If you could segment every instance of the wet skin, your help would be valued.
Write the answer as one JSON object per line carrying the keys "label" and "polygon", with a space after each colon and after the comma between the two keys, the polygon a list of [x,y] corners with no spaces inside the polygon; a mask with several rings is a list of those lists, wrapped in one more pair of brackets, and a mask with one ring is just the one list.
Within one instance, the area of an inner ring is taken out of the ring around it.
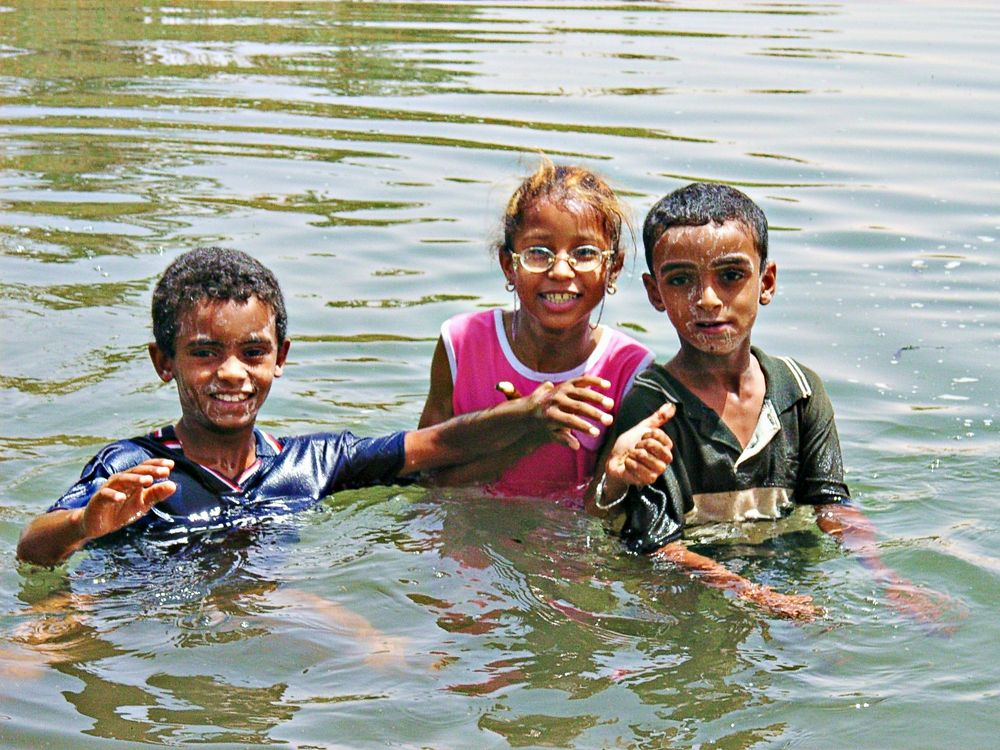
{"label": "wet skin", "polygon": [[750,231],[741,224],[730,221],[725,223],[671,228],[660,237],[653,250],[653,273],[644,274],[643,279],[650,302],[657,311],[666,312],[678,334],[681,346],[678,358],[682,360],[712,360],[743,359],[749,357],[750,335],[760,305],[770,303],[776,288],[776,266],[771,260],[762,267]]}
{"label": "wet skin", "polygon": [[[595,343],[589,326],[591,312],[603,299],[609,279],[617,276],[622,266],[621,253],[595,270],[583,273],[576,272],[567,261],[567,253],[577,246],[592,245],[604,250],[610,249],[611,239],[595,211],[591,207],[572,201],[556,203],[542,198],[525,210],[520,227],[513,239],[513,250],[517,252],[532,246],[545,246],[557,255],[556,263],[545,273],[532,273],[516,266],[509,253],[500,253],[501,267],[508,281],[514,284],[521,308],[516,321],[517,331],[512,333],[516,352],[519,342],[559,339],[564,343],[577,341],[585,351],[571,351],[568,358],[573,361],[564,369],[568,369],[586,358]],[[530,352],[526,352],[525,363],[532,367]]]}
{"label": "wet skin", "polygon": [[[278,345],[274,315],[271,307],[252,296],[247,302],[203,300],[180,315],[178,333],[175,340],[175,355],[171,357],[154,343],[148,348],[156,370],[162,381],[176,381],[182,416],[176,428],[187,454],[198,452],[198,446],[244,447],[253,445],[253,429],[257,415],[266,399],[274,379],[281,376],[289,346],[288,339]],[[225,473],[231,476],[247,466],[229,466]],[[240,459],[237,463],[252,462],[255,456],[251,455]]]}

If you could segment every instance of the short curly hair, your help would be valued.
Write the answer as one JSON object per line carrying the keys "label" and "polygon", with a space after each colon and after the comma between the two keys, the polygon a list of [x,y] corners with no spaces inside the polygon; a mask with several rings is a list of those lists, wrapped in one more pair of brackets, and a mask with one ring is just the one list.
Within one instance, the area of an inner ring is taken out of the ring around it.
{"label": "short curly hair", "polygon": [[728,221],[735,221],[743,226],[750,233],[759,257],[761,270],[765,266],[768,254],[768,227],[766,217],[762,209],[745,194],[737,189],[725,184],[697,182],[678,189],[661,198],[650,210],[645,220],[643,230],[643,241],[647,265],[652,274],[652,258],[653,250],[660,239],[673,226],[703,226],[711,223],[722,224]]}
{"label": "short curly hair", "polygon": [[175,356],[175,340],[178,332],[180,316],[202,300],[236,301],[245,302],[252,296],[271,307],[275,315],[277,341],[280,346],[284,342],[287,330],[287,315],[283,295],[276,278],[270,270],[258,261],[242,251],[212,246],[196,248],[177,257],[162,274],[153,292],[152,303],[153,334],[158,347],[171,357]]}

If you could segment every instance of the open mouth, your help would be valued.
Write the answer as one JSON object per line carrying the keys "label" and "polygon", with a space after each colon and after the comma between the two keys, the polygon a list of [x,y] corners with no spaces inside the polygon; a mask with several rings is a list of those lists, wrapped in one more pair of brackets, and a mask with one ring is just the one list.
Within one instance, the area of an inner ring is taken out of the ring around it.
{"label": "open mouth", "polygon": [[547,302],[554,304],[565,304],[574,301],[580,297],[580,294],[569,292],[561,292],[557,293],[544,293],[540,295]]}
{"label": "open mouth", "polygon": [[240,392],[238,393],[214,393],[210,395],[212,399],[229,403],[240,403],[249,400],[253,394],[249,392]]}

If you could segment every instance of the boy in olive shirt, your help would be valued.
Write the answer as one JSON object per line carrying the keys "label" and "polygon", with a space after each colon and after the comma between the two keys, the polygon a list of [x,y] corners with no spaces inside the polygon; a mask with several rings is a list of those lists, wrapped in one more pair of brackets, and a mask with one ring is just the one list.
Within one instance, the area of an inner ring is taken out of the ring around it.
{"label": "boy in olive shirt", "polygon": [[[898,606],[921,619],[931,619],[935,606],[918,590],[884,565],[874,549],[875,533],[869,521],[850,503],[832,407],[818,375],[788,357],[773,357],[751,345],[751,333],[760,306],[770,304],[776,290],[776,264],[768,258],[767,222],[762,210],[740,191],[726,185],[694,183],[665,196],[650,210],[642,232],[649,272],[642,275],[648,297],[655,310],[666,313],[679,337],[680,351],[665,365],[654,364],[638,377],[622,405],[614,427],[617,438],[605,464],[606,473],[593,486],[590,508],[597,512],[624,512],[623,539],[630,551],[654,553],[701,572],[705,581],[788,617],[811,618],[819,612],[808,597],[785,595],[750,582],[677,542],[687,525],[724,521],[779,519],[799,503],[813,505],[819,527],[856,552],[884,585]],[[647,416],[658,411],[671,415],[653,421]]]}

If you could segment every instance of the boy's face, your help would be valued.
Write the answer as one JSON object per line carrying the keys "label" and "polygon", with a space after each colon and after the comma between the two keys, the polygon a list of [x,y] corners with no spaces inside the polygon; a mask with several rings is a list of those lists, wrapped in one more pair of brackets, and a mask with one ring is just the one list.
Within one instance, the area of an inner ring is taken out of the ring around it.
{"label": "boy's face", "polygon": [[189,432],[232,433],[252,429],[257,415],[269,392],[273,379],[281,376],[290,343],[287,339],[278,346],[274,313],[270,306],[253,296],[245,302],[203,299],[179,316],[174,357],[168,356],[153,343],[149,345],[150,356],[161,379],[165,381],[175,380],[182,411],[182,422]]}
{"label": "boy's face", "polygon": [[723,224],[672,227],[660,237],[652,253],[652,274],[644,274],[643,279],[649,300],[655,309],[666,312],[680,338],[682,349],[692,347],[702,353],[723,356],[734,353],[748,343],[759,305],[769,303],[776,289],[776,268],[774,262],[767,262],[762,270],[751,232],[738,222],[730,221]]}

